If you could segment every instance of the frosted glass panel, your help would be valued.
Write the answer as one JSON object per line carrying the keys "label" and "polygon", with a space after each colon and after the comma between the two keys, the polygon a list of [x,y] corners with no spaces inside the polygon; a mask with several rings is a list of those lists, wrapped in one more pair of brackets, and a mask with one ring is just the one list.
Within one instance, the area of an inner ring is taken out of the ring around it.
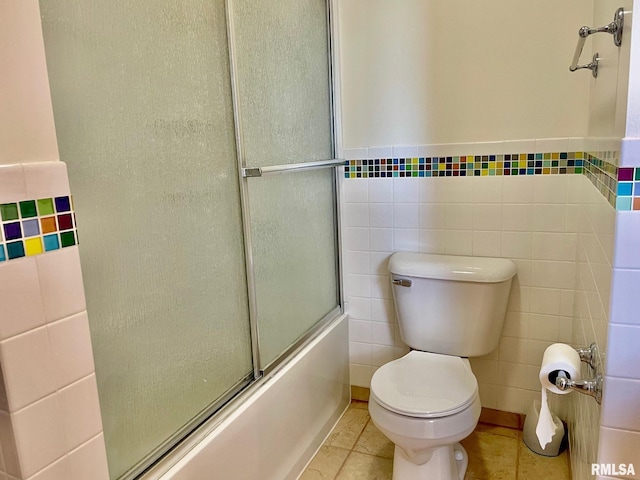
{"label": "frosted glass panel", "polygon": [[336,236],[333,193],[333,173],[331,169],[324,169],[267,176],[249,180],[250,205],[256,287],[261,365],[265,367],[285,350],[308,329],[337,306],[336,261]]}
{"label": "frosted glass panel", "polygon": [[75,0],[41,0],[47,58],[61,158],[68,164],[78,221],[81,254],[111,478],[118,478],[252,371],[249,324],[224,6],[224,0],[190,0],[82,2]]}
{"label": "frosted glass panel", "polygon": [[260,166],[295,163],[332,158],[331,115],[328,36],[325,0],[232,0],[236,59],[238,103],[243,139],[243,155],[247,166]]}

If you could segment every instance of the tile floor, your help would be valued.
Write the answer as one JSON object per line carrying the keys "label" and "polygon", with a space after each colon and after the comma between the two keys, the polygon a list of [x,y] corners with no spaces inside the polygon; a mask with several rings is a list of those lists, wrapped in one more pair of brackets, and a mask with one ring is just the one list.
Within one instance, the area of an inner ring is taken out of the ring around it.
{"label": "tile floor", "polygon": [[[367,403],[354,400],[347,411],[301,476],[299,480],[392,480],[393,444],[373,425],[368,414]],[[470,460],[465,480],[538,480],[542,478],[546,480],[570,480],[569,461],[567,451],[557,457],[542,457],[531,452],[522,442],[522,431],[480,423],[470,436],[461,442],[469,454]]]}

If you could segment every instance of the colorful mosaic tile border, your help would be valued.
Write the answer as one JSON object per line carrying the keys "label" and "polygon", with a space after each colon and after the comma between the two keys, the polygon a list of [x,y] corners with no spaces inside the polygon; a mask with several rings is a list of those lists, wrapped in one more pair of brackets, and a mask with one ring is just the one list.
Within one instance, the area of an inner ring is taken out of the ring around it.
{"label": "colorful mosaic tile border", "polygon": [[619,152],[608,151],[606,152],[590,152],[585,154],[585,168],[584,172],[587,177],[611,205],[616,208],[617,191],[618,159]]}
{"label": "colorful mosaic tile border", "polygon": [[431,157],[419,158],[397,158],[347,161],[345,165],[345,178],[411,177],[495,176],[566,174],[583,174],[584,160],[584,152],[554,152],[552,153],[526,153],[474,156],[470,155],[464,156]]}
{"label": "colorful mosaic tile border", "polygon": [[10,203],[0,204],[0,262],[31,256],[76,245],[78,240],[72,197],[67,196],[44,198]]}
{"label": "colorful mosaic tile border", "polygon": [[584,174],[594,185],[611,205],[618,210],[640,210],[640,167],[632,168],[619,168],[619,151],[600,151],[596,152],[565,152],[513,154],[498,155],[376,159],[370,160],[350,160],[345,163],[345,178],[428,177],[485,176],[541,175],[556,174]]}
{"label": "colorful mosaic tile border", "polygon": [[617,198],[615,206],[617,210],[621,210],[626,211],[633,210],[635,211],[640,210],[640,167],[630,167],[626,168],[618,168],[617,175],[617,183],[616,190]]}

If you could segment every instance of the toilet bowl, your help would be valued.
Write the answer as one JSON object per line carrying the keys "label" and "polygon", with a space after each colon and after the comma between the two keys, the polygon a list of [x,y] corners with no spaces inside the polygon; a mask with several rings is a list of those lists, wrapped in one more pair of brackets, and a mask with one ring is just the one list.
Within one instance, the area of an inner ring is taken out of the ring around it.
{"label": "toilet bowl", "polygon": [[388,263],[398,322],[402,339],[412,350],[403,357],[381,366],[372,377],[369,410],[372,421],[395,445],[394,456],[393,480],[463,480],[468,464],[468,455],[459,442],[471,434],[477,424],[481,409],[477,382],[467,357],[488,354],[498,346],[512,279],[516,272],[515,263],[505,259],[463,257],[400,252],[392,255]]}
{"label": "toilet bowl", "polygon": [[463,480],[468,461],[466,452],[458,442],[465,438],[474,430],[479,418],[481,408],[476,380],[471,370],[468,359],[424,352],[412,351],[403,357],[379,368],[372,378],[369,405],[370,416],[376,427],[395,444],[393,478],[404,480]]}

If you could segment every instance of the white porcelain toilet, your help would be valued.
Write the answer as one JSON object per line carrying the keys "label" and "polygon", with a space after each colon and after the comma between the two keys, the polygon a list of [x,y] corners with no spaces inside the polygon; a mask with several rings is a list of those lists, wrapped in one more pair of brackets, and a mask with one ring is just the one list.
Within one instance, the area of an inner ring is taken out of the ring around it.
{"label": "white porcelain toilet", "polygon": [[497,347],[502,328],[512,280],[516,272],[515,263],[505,259],[452,256],[399,252],[391,256],[389,266],[398,322],[402,339],[413,350],[404,357],[381,366],[372,377],[369,410],[372,421],[395,444],[393,480],[463,480],[469,459],[463,447],[458,443],[472,432],[477,424],[481,409],[476,378],[471,370],[468,357],[488,354]]}

